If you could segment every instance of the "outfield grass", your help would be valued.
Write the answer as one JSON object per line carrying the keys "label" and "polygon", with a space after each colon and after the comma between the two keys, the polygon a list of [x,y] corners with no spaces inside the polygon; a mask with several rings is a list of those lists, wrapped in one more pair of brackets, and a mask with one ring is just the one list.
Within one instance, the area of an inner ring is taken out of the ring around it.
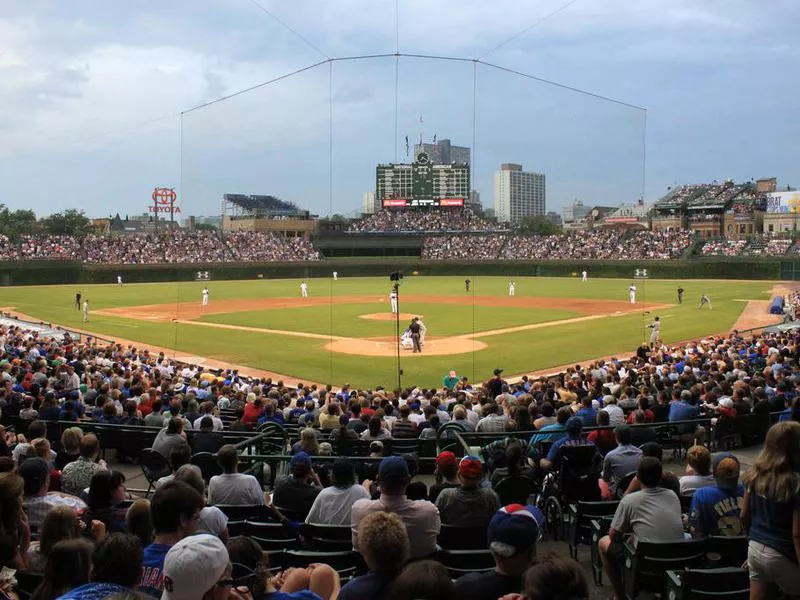
{"label": "outfield grass", "polygon": [[[270,370],[314,381],[374,386],[396,382],[394,359],[351,356],[327,352],[322,340],[246,331],[219,330],[188,324],[148,322],[113,316],[92,315],[89,329],[110,338],[120,337],[172,348],[191,354]],[[487,350],[451,356],[403,357],[404,381],[428,385],[437,384],[450,368],[477,380],[487,377],[495,367],[503,367],[509,375],[635,349],[647,334],[644,326],[651,317],[634,314],[560,325],[484,338]],[[585,283],[569,278],[516,278],[518,297],[533,296],[554,298],[552,309],[504,308],[466,305],[403,304],[403,294],[463,295],[467,302],[473,295],[506,296],[508,280],[500,277],[477,277],[467,274],[460,277],[409,277],[402,283],[401,312],[423,313],[431,335],[444,336],[563,319],[575,315],[559,307],[558,298],[627,300],[628,279],[591,279]],[[336,295],[388,295],[389,283],[384,278],[341,278],[336,283],[326,278],[308,281],[311,296],[333,296],[332,306],[300,307],[280,310],[209,315],[202,320],[259,327],[358,337],[379,337],[391,335],[394,327],[391,321],[366,321],[357,315],[388,311],[388,301],[357,304],[336,304]],[[650,280],[637,282],[639,301],[674,304],[676,287],[685,287],[684,303],[659,311],[662,321],[662,336],[667,343],[729,330],[749,299],[768,299],[772,282]],[[71,304],[78,289],[89,299],[92,310],[114,307],[199,301],[203,282],[183,282],[133,285],[41,286],[0,289],[0,305],[64,326],[82,327],[80,314]],[[209,282],[212,306],[216,300],[299,296],[299,280]],[[712,298],[714,309],[696,310],[697,297],[704,292]],[[464,279],[468,277],[473,281],[473,293],[464,292]]]}

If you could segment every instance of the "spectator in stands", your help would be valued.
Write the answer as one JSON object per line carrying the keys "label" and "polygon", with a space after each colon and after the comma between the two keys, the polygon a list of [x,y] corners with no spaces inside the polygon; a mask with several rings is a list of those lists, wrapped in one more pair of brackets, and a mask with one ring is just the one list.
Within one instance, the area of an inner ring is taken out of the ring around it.
{"label": "spectator in stands", "polygon": [[143,561],[143,553],[138,539],[133,535],[117,533],[110,535],[102,542],[95,546],[92,556],[91,582],[75,589],[62,596],[58,600],[98,600],[131,591],[139,578],[142,571]]}
{"label": "spectator in stands", "polygon": [[200,408],[202,412],[200,417],[191,424],[192,428],[196,430],[200,429],[201,422],[203,418],[208,417],[212,419],[213,425],[213,431],[220,432],[224,430],[224,425],[221,419],[214,414],[214,410],[215,406],[213,402],[208,401],[203,403]]}
{"label": "spectator in stands", "polygon": [[500,507],[499,497],[492,489],[480,487],[480,483],[483,478],[483,467],[479,458],[471,456],[465,456],[459,461],[458,470],[459,487],[441,490],[436,502],[442,524],[465,527],[486,525]]}
{"label": "spectator in stands", "polygon": [[491,474],[491,484],[494,489],[504,478],[522,476],[534,478],[534,471],[527,463],[527,459],[522,444],[515,439],[506,445],[503,458],[505,466],[501,466],[495,469]]}
{"label": "spectator in stands", "polygon": [[744,487],[739,484],[740,466],[739,461],[733,454],[725,453],[715,457],[713,463],[713,472],[716,485],[702,487],[694,492],[689,513],[689,521],[691,533],[695,537],[706,537],[712,535],[739,536],[743,531],[740,516],[740,512],[744,497]]}
{"label": "spectator in stands", "polygon": [[164,594],[160,597],[164,600],[226,600],[235,596],[231,594],[233,583],[232,576],[232,567],[226,546],[217,537],[206,534],[199,534],[178,541],[168,551],[164,561]]}
{"label": "spectator in stands", "polygon": [[[700,410],[691,391],[687,390],[681,390],[679,401],[674,402],[670,405],[669,418],[669,422],[694,420],[700,418]],[[700,425],[688,424],[683,424],[678,426],[679,438],[681,442],[688,443],[694,440],[699,443],[704,442],[706,435],[706,428]]]}
{"label": "spectator in stands", "polygon": [[618,493],[617,486],[624,477],[630,473],[636,471],[642,456],[642,450],[631,444],[632,438],[630,425],[620,425],[614,431],[618,446],[607,454],[603,461],[602,477],[599,481],[602,498],[607,499],[614,499]]}
{"label": "spectator in stands", "polygon": [[642,488],[640,492],[624,496],[619,505],[613,519],[608,535],[603,537],[598,543],[598,548],[602,558],[604,570],[612,583],[617,598],[624,598],[620,569],[622,565],[623,549],[623,540],[626,535],[632,535],[634,543],[638,541],[675,541],[683,539],[683,526],[681,518],[681,507],[678,498],[668,490],[658,487],[662,474],[662,466],[660,461],[651,457],[643,457],[636,472]]}
{"label": "spectator in stands", "polygon": [[548,470],[556,470],[560,468],[561,454],[562,447],[583,446],[589,445],[594,446],[594,444],[582,436],[583,422],[580,417],[575,416],[570,418],[566,423],[566,429],[567,435],[555,441],[550,448],[546,458],[542,458],[540,462],[540,468]]}
{"label": "spectator in stands", "polygon": [[[29,439],[47,438],[47,424],[43,421],[37,420],[30,423],[27,433]],[[22,458],[26,457],[30,448],[30,444],[22,436],[20,443],[13,447],[12,456],[15,464],[19,465]],[[51,456],[49,462],[57,460],[56,453],[51,451]]]}
{"label": "spectator in stands", "polygon": [[540,528],[535,515],[540,511],[522,505],[514,504],[502,508],[493,516],[488,526],[488,544],[495,562],[495,569],[490,572],[466,574],[455,581],[457,596],[460,600],[480,600],[486,598],[499,598],[506,594],[520,593],[522,586],[522,576],[535,559],[537,545],[540,535]]}
{"label": "spectator in stands", "polygon": [[[508,417],[503,412],[499,405],[493,402],[489,402],[485,408],[485,416],[477,422],[476,431],[484,433],[499,432],[505,432],[508,422]],[[489,381],[494,382],[496,378]]]}
{"label": "spectator in stands", "polygon": [[[213,506],[203,506],[197,521],[197,530],[201,532],[208,533],[217,536],[225,543],[228,539],[228,532],[227,528],[228,518],[225,513],[217,507]],[[175,475],[175,480],[184,482],[193,488],[201,497],[205,498],[205,486],[200,468],[195,465],[187,464],[179,468]]]}
{"label": "spectator in stands", "polygon": [[25,484],[24,479],[15,473],[7,471],[0,474],[0,566],[8,566],[16,570],[26,569],[26,557],[31,541],[31,534],[26,511],[23,506],[23,495]]}
{"label": "spectator in stands", "polygon": [[384,430],[380,417],[374,416],[369,419],[368,427],[360,436],[362,440],[381,440],[390,439],[394,436],[385,429]]}
{"label": "spectator in stands", "polygon": [[555,411],[551,402],[545,402],[541,405],[540,412],[540,416],[533,421],[533,425],[534,429],[539,430],[546,426],[556,423]]}
{"label": "spectator in stands", "polygon": [[762,451],[744,477],[745,495],[741,513],[741,521],[748,533],[749,545],[747,562],[750,574],[750,599],[761,600],[768,597],[769,585],[775,585],[787,596],[800,596],[800,479],[800,422],[777,422],[767,433]]}
{"label": "spectator in stands", "polygon": [[144,425],[144,421],[139,411],[135,400],[128,400],[124,406],[125,414],[121,422],[126,425],[139,426]]}
{"label": "spectator in stands", "polygon": [[[609,428],[607,429],[598,429],[593,431],[588,434],[587,439],[596,445],[601,453],[604,455],[618,446],[614,429]],[[597,413],[597,425],[600,427],[610,427],[610,417],[608,411],[602,410]]]}
{"label": "spectator in stands", "polygon": [[[160,487],[153,495],[151,501],[151,511],[155,533],[154,542],[144,548],[144,558],[140,560],[141,570],[138,589],[159,598],[164,590],[164,562],[169,549],[182,539],[196,533],[198,520],[203,506],[202,496],[194,489],[182,481],[171,481]],[[138,546],[138,538],[128,536],[135,539]]]}
{"label": "spectator in stands", "polygon": [[199,431],[194,434],[191,443],[192,452],[195,454],[202,452],[206,452],[216,454],[225,443],[224,438],[222,434],[213,430],[213,421],[210,416],[205,416],[199,419],[200,425]]}
{"label": "spectator in stands", "polygon": [[402,520],[395,514],[380,511],[366,515],[359,524],[358,545],[361,554],[369,570],[367,574],[352,579],[343,586],[339,595],[339,600],[370,600],[383,597],[387,594],[388,589],[408,559],[410,551],[410,544],[406,528]]}
{"label": "spectator in stands", "polygon": [[442,451],[437,456],[435,461],[436,465],[434,473],[435,483],[431,485],[429,492],[429,500],[434,503],[443,489],[458,488],[460,484],[458,477],[458,461],[454,453],[450,451]]}
{"label": "spectator in stands", "polygon": [[168,422],[166,428],[161,430],[157,435],[153,444],[152,449],[162,454],[165,458],[169,458],[173,450],[180,448],[190,448],[186,439],[186,435],[183,429],[184,425],[183,420],[178,417],[171,417]]}
{"label": "spectator in stands", "polygon": [[81,499],[75,496],[56,492],[48,492],[49,484],[50,470],[46,462],[42,458],[35,457],[26,459],[19,467],[19,475],[24,479],[24,498],[23,505],[27,514],[30,527],[34,530],[39,530],[48,512],[57,506],[66,506],[78,512],[86,511],[87,506]]}
{"label": "spectator in stands", "polygon": [[55,468],[62,471],[66,465],[77,460],[80,455],[80,441],[83,435],[83,431],[77,427],[69,427],[63,431],[60,438],[61,446],[61,452],[59,452],[55,462]]}
{"label": "spectator in stands", "polygon": [[[676,496],[680,496],[679,484],[679,480],[676,475],[666,470],[662,470],[662,477],[658,486],[674,492]],[[642,457],[652,457],[663,462],[663,450],[660,444],[656,442],[649,442],[641,445]],[[642,489],[637,476],[634,476],[630,484],[625,492],[626,495]]]}
{"label": "spectator in stands", "polygon": [[316,497],[305,520],[306,523],[326,525],[351,525],[351,512],[352,506],[357,499],[370,499],[370,494],[363,486],[356,484],[355,479],[354,465],[348,457],[340,457],[335,460],[331,471],[332,477],[332,485],[320,491]]}
{"label": "spectator in stands", "polygon": [[359,434],[348,426],[351,419],[345,414],[341,414],[338,420],[339,426],[331,431],[330,440],[334,445],[344,442],[351,442],[359,439]]}
{"label": "spectator in stands", "polygon": [[326,405],[319,415],[319,424],[321,429],[326,430],[333,430],[339,426],[340,409],[337,403],[331,403]]}
{"label": "spectator in stands", "polygon": [[307,427],[301,430],[299,440],[292,447],[292,453],[295,454],[300,452],[304,452],[310,456],[316,456],[320,454],[320,450],[317,432],[313,427]]}
{"label": "spectator in stands", "polygon": [[45,517],[39,533],[39,540],[31,542],[27,555],[27,570],[37,572],[44,572],[48,557],[56,544],[61,541],[81,538],[80,521],[71,507],[64,505],[52,508]]}
{"label": "spectator in stands", "polygon": [[[90,542],[81,539],[76,535],[53,544],[48,553],[46,563],[42,563],[42,568],[30,569],[37,571],[43,571],[43,581],[37,586],[30,600],[50,600],[68,595],[71,591],[86,585],[90,579],[93,546]],[[75,521],[74,514],[71,519]]]}
{"label": "spectator in stands", "polygon": [[409,563],[401,572],[392,583],[386,596],[387,600],[456,600],[456,594],[454,585],[446,569],[441,563],[431,560],[423,560]]}
{"label": "spectator in stands", "polygon": [[291,510],[305,518],[322,489],[319,477],[312,467],[311,457],[307,453],[300,451],[292,457],[289,467],[290,474],[278,477],[275,483],[273,494],[273,504],[277,507]]}
{"label": "spectator in stands", "polygon": [[90,482],[88,497],[88,510],[85,517],[87,521],[99,521],[103,524],[107,532],[112,533],[126,531],[124,525],[126,508],[120,507],[127,497],[127,490],[125,486],[125,476],[119,471],[104,470],[95,474]]}
{"label": "spectator in stands", "polygon": [[143,548],[151,544],[154,537],[154,529],[150,505],[150,501],[146,499],[138,499],[133,502],[126,512],[125,526],[126,532],[135,535],[140,541]]}
{"label": "spectator in stands", "polygon": [[692,495],[698,488],[715,485],[715,480],[711,470],[711,455],[708,449],[703,446],[695,445],[688,449],[687,454],[687,465],[685,471],[686,474],[680,478],[680,491],[681,495]]}
{"label": "spectator in stands", "polygon": [[144,417],[144,422],[145,426],[154,427],[163,427],[164,421],[164,417],[162,411],[162,400],[157,398],[152,402],[151,412]]}
{"label": "spectator in stands", "polygon": [[453,411],[453,419],[449,422],[458,424],[464,431],[469,432],[475,431],[475,425],[469,420],[466,408],[462,405],[456,405]]}
{"label": "spectator in stands", "polygon": [[353,504],[351,518],[354,548],[358,549],[358,532],[359,524],[366,515],[376,512],[385,511],[397,514],[406,525],[410,541],[410,558],[418,558],[431,555],[436,549],[436,541],[440,528],[440,519],[438,511],[432,503],[424,500],[411,501],[406,496],[406,489],[410,481],[410,475],[407,463],[402,457],[392,456],[382,459],[378,475],[378,485],[380,489],[380,500],[358,500]]}
{"label": "spectator in stands", "polygon": [[631,428],[631,443],[635,446],[640,447],[647,443],[657,442],[657,433],[653,428],[645,425],[646,419],[645,413],[641,410],[638,409],[632,412],[634,419],[634,425],[637,425]]}
{"label": "spectator in stands", "polygon": [[410,408],[406,403],[399,408],[399,416],[392,426],[392,438],[412,438],[417,437],[418,433],[417,428],[417,424],[409,420],[411,412]]}
{"label": "spectator in stands", "polygon": [[190,463],[192,453],[187,443],[186,445],[178,446],[171,451],[169,458],[170,467],[172,472],[169,474],[159,478],[155,483],[155,487],[156,489],[165,483],[174,479],[175,472],[182,466]]}
{"label": "spectator in stands", "polygon": [[597,410],[594,409],[592,405],[592,399],[586,395],[581,401],[581,407],[575,414],[576,417],[580,418],[583,422],[584,427],[594,427],[597,423]]}
{"label": "spectator in stands", "polygon": [[224,445],[217,454],[218,461],[224,472],[222,475],[211,477],[208,488],[208,500],[210,505],[223,504],[246,505],[265,505],[264,493],[257,479],[253,475],[238,473],[238,454],[236,448],[232,445]]}
{"label": "spectator in stands", "polygon": [[565,428],[567,421],[572,417],[572,413],[569,407],[560,407],[556,413],[556,422],[552,424],[543,426],[533,437],[530,444],[534,445],[557,440],[566,436]]}
{"label": "spectator in stands", "polygon": [[[554,554],[538,557],[536,564],[529,568],[524,577],[524,592],[523,596],[525,600],[587,600],[590,596],[587,579],[579,564],[574,559]],[[500,600],[511,600],[506,597]]]}
{"label": "spectator in stands", "polygon": [[253,400],[245,405],[244,409],[243,422],[252,425],[257,424],[264,413],[264,402],[261,397],[257,397],[253,393]]}

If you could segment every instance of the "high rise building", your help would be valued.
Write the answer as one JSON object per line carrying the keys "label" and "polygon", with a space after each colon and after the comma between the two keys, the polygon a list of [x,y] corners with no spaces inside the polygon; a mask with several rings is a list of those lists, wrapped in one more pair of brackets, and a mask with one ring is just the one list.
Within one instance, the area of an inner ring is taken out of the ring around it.
{"label": "high rise building", "polygon": [[562,210],[563,222],[572,222],[579,221],[585,218],[588,212],[589,208],[577,199],[570,205],[565,206]]}
{"label": "high rise building", "polygon": [[362,201],[362,211],[364,215],[370,214],[374,214],[380,210],[380,203],[376,199],[376,193],[373,191],[364,193]]}
{"label": "high rise building", "polygon": [[471,151],[469,147],[456,146],[452,145],[450,139],[443,139],[433,143],[414,144],[414,159],[416,160],[419,154],[423,152],[429,156],[432,165],[445,164],[471,164]]}
{"label": "high rise building", "polygon": [[540,173],[524,172],[519,164],[506,163],[501,165],[500,170],[495,173],[495,212],[498,220],[502,222],[515,221],[525,216],[545,215],[546,196],[545,185],[545,175]]}

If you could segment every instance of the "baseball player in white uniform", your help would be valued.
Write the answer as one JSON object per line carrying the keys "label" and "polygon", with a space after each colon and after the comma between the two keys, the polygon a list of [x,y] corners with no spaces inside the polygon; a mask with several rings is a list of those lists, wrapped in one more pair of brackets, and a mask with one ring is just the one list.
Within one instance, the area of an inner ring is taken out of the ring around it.
{"label": "baseball player in white uniform", "polygon": [[394,285],[390,294],[391,314],[398,314],[398,294],[397,287]]}
{"label": "baseball player in white uniform", "polygon": [[635,284],[631,283],[629,287],[629,299],[631,304],[635,304],[636,300],[636,293],[637,289]]}
{"label": "baseball player in white uniform", "polygon": [[709,306],[709,310],[711,310],[712,306],[710,298],[705,294],[701,294],[699,302],[698,309],[702,308],[703,306],[707,304]]}
{"label": "baseball player in white uniform", "polygon": [[123,275],[119,274],[117,276],[117,284],[118,286],[122,286],[123,284],[122,276]]}
{"label": "baseball player in white uniform", "polygon": [[583,270],[581,274],[581,280],[582,282],[586,282],[588,278],[588,275],[586,270]]}
{"label": "baseball player in white uniform", "polygon": [[89,320],[89,304],[88,300],[84,300],[82,306],[82,318],[83,322],[88,322]]}
{"label": "baseball player in white uniform", "polygon": [[202,300],[202,306],[206,306],[208,305],[209,295],[209,291],[207,287],[203,287],[201,294]]}
{"label": "baseball player in white uniform", "polygon": [[301,297],[305,298],[308,297],[308,286],[306,282],[307,281],[302,281],[300,285]]}
{"label": "baseball player in white uniform", "polygon": [[508,287],[508,295],[511,297],[515,296],[515,283],[514,281],[510,281]]}
{"label": "baseball player in white uniform", "polygon": [[660,317],[656,316],[651,324],[646,327],[651,328],[650,343],[652,348],[660,339]]}
{"label": "baseball player in white uniform", "polygon": [[338,273],[337,271],[333,271],[333,279],[334,281],[338,280]]}

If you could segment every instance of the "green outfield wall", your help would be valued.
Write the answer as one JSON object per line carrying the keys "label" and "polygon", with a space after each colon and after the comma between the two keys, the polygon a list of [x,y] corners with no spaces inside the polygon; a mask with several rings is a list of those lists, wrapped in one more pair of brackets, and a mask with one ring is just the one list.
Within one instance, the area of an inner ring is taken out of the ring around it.
{"label": "green outfield wall", "polygon": [[394,271],[402,271],[408,276],[415,274],[430,276],[442,275],[487,276],[575,276],[585,269],[591,277],[632,277],[635,269],[647,269],[650,278],[693,278],[789,280],[800,279],[800,260],[737,258],[643,261],[575,261],[565,260],[543,261],[431,261],[401,257],[397,258],[370,258],[330,259],[317,262],[295,263],[216,263],[185,265],[93,265],[67,261],[18,261],[0,262],[0,286],[27,285],[113,283],[120,273],[126,282],[190,281],[198,271],[208,271],[212,280],[271,278],[308,278],[329,277],[335,269],[343,277],[387,276]]}

